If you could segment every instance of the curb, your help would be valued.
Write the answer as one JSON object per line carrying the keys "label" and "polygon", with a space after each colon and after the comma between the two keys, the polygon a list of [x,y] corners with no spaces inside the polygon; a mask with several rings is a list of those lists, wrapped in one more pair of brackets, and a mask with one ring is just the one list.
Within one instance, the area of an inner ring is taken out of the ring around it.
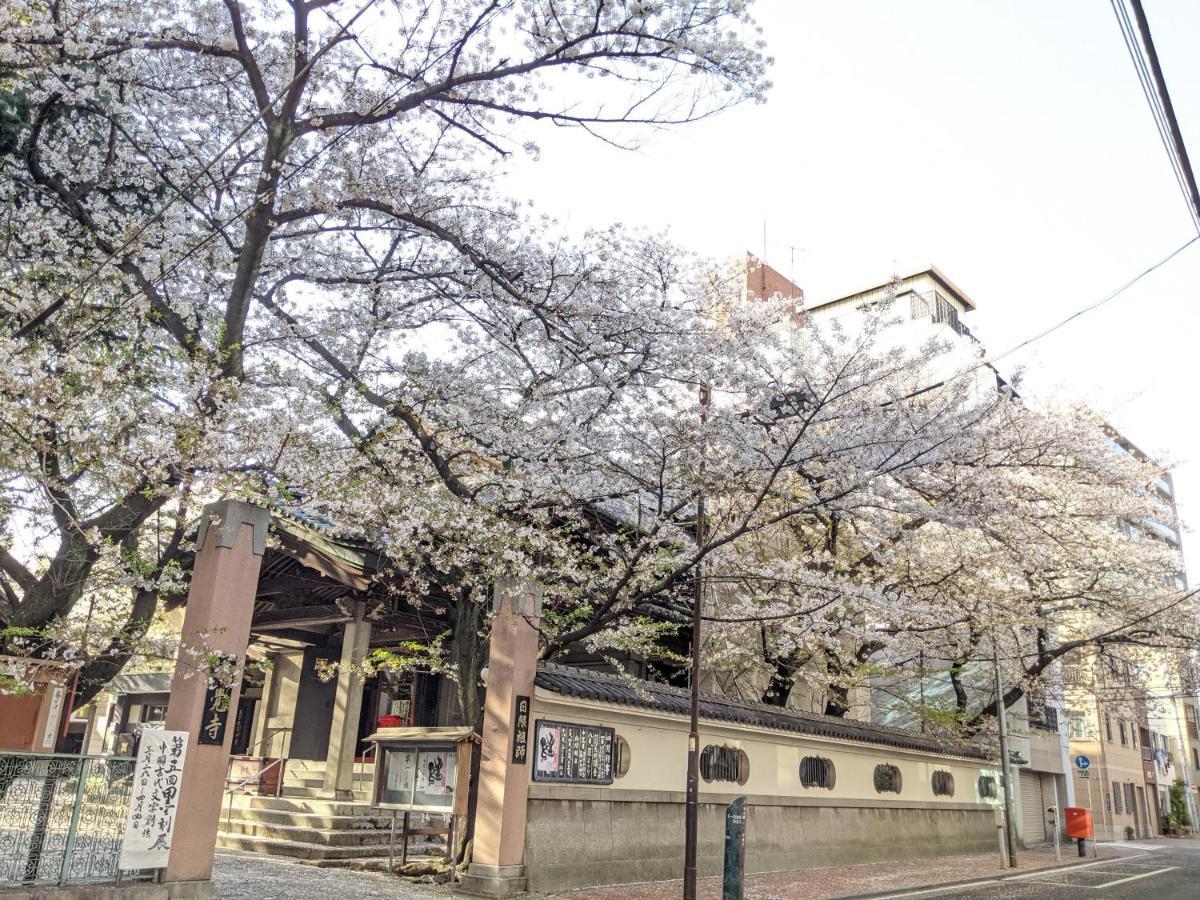
{"label": "curb", "polygon": [[1026,870],[992,876],[980,876],[952,881],[921,884],[862,894],[840,895],[835,900],[878,900],[878,898],[897,898],[912,894],[943,890],[972,885],[979,885],[1018,879],[1035,874],[1065,869],[1072,869],[1101,864],[1148,855],[1147,851],[1135,854],[1110,856],[1106,858],[1056,863]]}

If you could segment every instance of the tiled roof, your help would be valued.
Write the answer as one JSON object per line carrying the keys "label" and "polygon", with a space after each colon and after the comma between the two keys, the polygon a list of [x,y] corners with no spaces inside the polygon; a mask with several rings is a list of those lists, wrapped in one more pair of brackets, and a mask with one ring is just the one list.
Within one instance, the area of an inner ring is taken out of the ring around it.
{"label": "tiled roof", "polygon": [[[898,728],[794,710],[702,693],[700,700],[700,717],[705,719],[843,740],[987,760],[990,756],[978,747],[928,736]],[[536,675],[535,686],[560,695],[682,715],[690,714],[690,695],[688,691],[663,684],[548,663],[540,663]]]}

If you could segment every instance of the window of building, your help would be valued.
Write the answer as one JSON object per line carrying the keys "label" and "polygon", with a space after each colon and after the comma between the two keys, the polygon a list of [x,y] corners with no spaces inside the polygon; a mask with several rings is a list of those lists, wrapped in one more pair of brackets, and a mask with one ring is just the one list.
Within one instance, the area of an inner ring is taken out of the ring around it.
{"label": "window of building", "polygon": [[1081,711],[1075,710],[1068,711],[1068,720],[1069,736],[1071,740],[1086,740],[1091,738],[1088,718],[1087,714]]}
{"label": "window of building", "polygon": [[745,785],[749,775],[749,762],[747,754],[739,748],[730,746],[707,745],[702,749],[699,766],[701,777],[706,781],[731,782]]}
{"label": "window of building", "polygon": [[1106,737],[1107,741],[1111,743],[1113,740],[1112,724],[1110,715],[1105,714],[1104,718]]}
{"label": "window of building", "polygon": [[1132,782],[1125,785],[1125,791],[1126,809],[1130,815],[1136,815],[1135,786]]}
{"label": "window of building", "polygon": [[899,794],[902,789],[902,776],[898,767],[891,764],[878,764],[874,770],[874,786],[877,792],[882,793],[889,792]]}
{"label": "window of building", "polygon": [[1113,812],[1118,815],[1123,813],[1122,797],[1120,784],[1114,784],[1112,790]]}
{"label": "window of building", "polygon": [[933,772],[931,780],[932,789],[935,796],[940,796],[953,797],[955,790],[954,778],[950,771],[938,770]]}
{"label": "window of building", "polygon": [[[1196,747],[1192,747],[1191,752],[1193,759],[1193,766],[1194,772],[1200,769],[1200,754],[1198,752]],[[1192,777],[1196,777],[1194,773]]]}
{"label": "window of building", "polygon": [[139,722],[148,724],[165,722],[167,706],[164,704],[142,704]]}
{"label": "window of building", "polygon": [[627,740],[618,734],[614,739],[614,777],[620,778],[626,775],[629,769],[631,757],[630,749]]}
{"label": "window of building", "polygon": [[996,780],[994,776],[986,775],[981,775],[978,780],[978,791],[981,798],[995,798],[997,794]]}
{"label": "window of building", "polygon": [[1121,746],[1128,746],[1128,739],[1126,723],[1125,719],[1118,719],[1118,726]]}
{"label": "window of building", "polygon": [[806,788],[812,788],[817,787],[832,790],[836,782],[836,773],[834,763],[828,758],[812,756],[802,757],[799,770],[801,785]]}
{"label": "window of building", "polygon": [[1131,722],[1130,725],[1131,739],[1131,743],[1134,748],[1138,748],[1138,733],[1139,729],[1135,722]]}

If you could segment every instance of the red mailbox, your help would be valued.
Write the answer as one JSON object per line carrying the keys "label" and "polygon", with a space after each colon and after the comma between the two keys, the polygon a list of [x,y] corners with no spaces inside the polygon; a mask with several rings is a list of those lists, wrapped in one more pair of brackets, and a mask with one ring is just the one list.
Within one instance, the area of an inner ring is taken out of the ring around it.
{"label": "red mailbox", "polygon": [[1065,815],[1066,831],[1069,838],[1094,840],[1094,831],[1092,813],[1090,809],[1078,807],[1065,807]]}

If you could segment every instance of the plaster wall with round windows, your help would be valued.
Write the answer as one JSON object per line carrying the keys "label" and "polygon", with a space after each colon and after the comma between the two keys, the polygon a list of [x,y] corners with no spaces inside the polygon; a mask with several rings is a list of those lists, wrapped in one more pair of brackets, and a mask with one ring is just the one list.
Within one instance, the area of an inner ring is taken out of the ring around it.
{"label": "plaster wall with round windows", "polygon": [[631,751],[628,741],[620,735],[615,735],[613,743],[613,749],[614,753],[613,768],[614,777],[619,779],[625,776],[629,771],[631,760]]}
{"label": "plaster wall with round windows", "polygon": [[744,785],[748,781],[750,770],[750,761],[744,750],[735,746],[710,744],[705,746],[700,755],[699,766],[701,778],[707,782],[726,782]]}

